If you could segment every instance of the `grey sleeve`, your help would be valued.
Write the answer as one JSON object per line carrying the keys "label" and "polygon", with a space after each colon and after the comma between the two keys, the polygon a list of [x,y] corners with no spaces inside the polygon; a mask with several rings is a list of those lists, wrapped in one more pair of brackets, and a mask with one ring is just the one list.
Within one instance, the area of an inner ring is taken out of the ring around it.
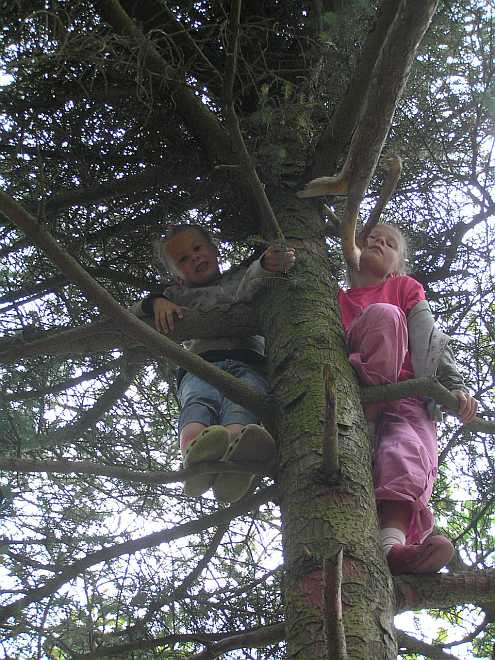
{"label": "grey sleeve", "polygon": [[437,376],[442,385],[451,391],[454,390],[461,390],[467,392],[469,391],[465,384],[462,376],[459,370],[453,354],[449,346],[447,346],[441,356],[437,371]]}
{"label": "grey sleeve", "polygon": [[128,310],[140,318],[148,318],[153,317],[153,300],[158,297],[162,297],[178,304],[182,304],[177,299],[176,289],[181,290],[177,287],[172,285],[168,287],[160,294],[152,294],[141,300],[133,304]]}
{"label": "grey sleeve", "polygon": [[252,263],[248,268],[239,284],[235,297],[236,301],[248,302],[262,289],[267,285],[268,281],[275,281],[276,277],[281,277],[281,275],[277,273],[272,273],[264,269],[261,264],[261,258]]}
{"label": "grey sleeve", "polygon": [[436,327],[433,315],[427,301],[419,301],[409,313],[408,318],[408,324],[409,344],[414,372],[416,377],[425,376],[436,376],[443,385],[449,390],[458,389],[468,391],[458,368],[453,354],[448,345],[449,337]]}

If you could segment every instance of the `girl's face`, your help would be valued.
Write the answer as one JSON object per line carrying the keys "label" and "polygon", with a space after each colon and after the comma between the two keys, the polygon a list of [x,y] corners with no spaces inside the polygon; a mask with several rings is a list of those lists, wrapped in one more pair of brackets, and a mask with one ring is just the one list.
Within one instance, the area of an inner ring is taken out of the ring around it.
{"label": "girl's face", "polygon": [[374,228],[366,240],[362,250],[360,264],[360,270],[368,272],[375,277],[382,279],[386,279],[390,274],[397,273],[399,269],[401,245],[399,239],[394,231],[386,226],[379,226]]}

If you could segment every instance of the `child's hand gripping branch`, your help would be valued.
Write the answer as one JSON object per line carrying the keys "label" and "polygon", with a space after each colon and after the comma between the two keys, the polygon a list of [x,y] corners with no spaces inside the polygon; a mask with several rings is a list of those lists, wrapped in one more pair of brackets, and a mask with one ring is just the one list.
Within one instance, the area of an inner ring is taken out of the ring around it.
{"label": "child's hand gripping branch", "polygon": [[158,297],[153,299],[153,312],[155,329],[159,332],[166,334],[174,330],[176,319],[183,320],[183,311],[188,308],[179,305],[163,297]]}
{"label": "child's hand gripping branch", "polygon": [[270,246],[264,253],[261,258],[261,264],[264,269],[272,273],[279,272],[285,273],[294,266],[296,260],[295,249],[291,248],[283,248],[274,246]]}
{"label": "child's hand gripping branch", "polygon": [[463,424],[469,424],[475,416],[477,411],[478,403],[471,395],[463,390],[452,390],[451,394],[455,395],[458,401],[458,410],[456,414],[459,417]]}

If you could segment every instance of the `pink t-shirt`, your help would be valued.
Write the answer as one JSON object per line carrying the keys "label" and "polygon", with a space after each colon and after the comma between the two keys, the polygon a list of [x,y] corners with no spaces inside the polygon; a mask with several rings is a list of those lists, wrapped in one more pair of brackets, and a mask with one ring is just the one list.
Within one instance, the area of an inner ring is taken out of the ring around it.
{"label": "pink t-shirt", "polygon": [[[407,317],[411,309],[420,301],[425,300],[425,293],[421,284],[409,276],[388,277],[383,283],[360,288],[352,288],[345,291],[339,289],[338,300],[342,321],[346,334],[351,323],[365,308],[374,303],[388,303],[399,307]],[[407,354],[398,380],[404,380],[414,377],[409,352]]]}

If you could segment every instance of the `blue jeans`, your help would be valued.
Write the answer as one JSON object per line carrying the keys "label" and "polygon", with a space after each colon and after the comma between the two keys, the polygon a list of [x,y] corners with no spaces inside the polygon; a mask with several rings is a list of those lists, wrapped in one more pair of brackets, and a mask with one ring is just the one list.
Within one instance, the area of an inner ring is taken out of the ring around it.
{"label": "blue jeans", "polygon": [[[185,425],[196,422],[209,426],[215,424],[225,425],[234,424],[244,425],[259,422],[256,414],[229,400],[217,389],[191,373],[187,372],[182,379],[178,391],[178,396],[181,407],[181,411],[179,419],[179,434]],[[269,389],[268,383],[262,375],[249,365],[230,359],[212,363],[219,368],[238,378],[244,383],[262,394],[267,394]]]}

